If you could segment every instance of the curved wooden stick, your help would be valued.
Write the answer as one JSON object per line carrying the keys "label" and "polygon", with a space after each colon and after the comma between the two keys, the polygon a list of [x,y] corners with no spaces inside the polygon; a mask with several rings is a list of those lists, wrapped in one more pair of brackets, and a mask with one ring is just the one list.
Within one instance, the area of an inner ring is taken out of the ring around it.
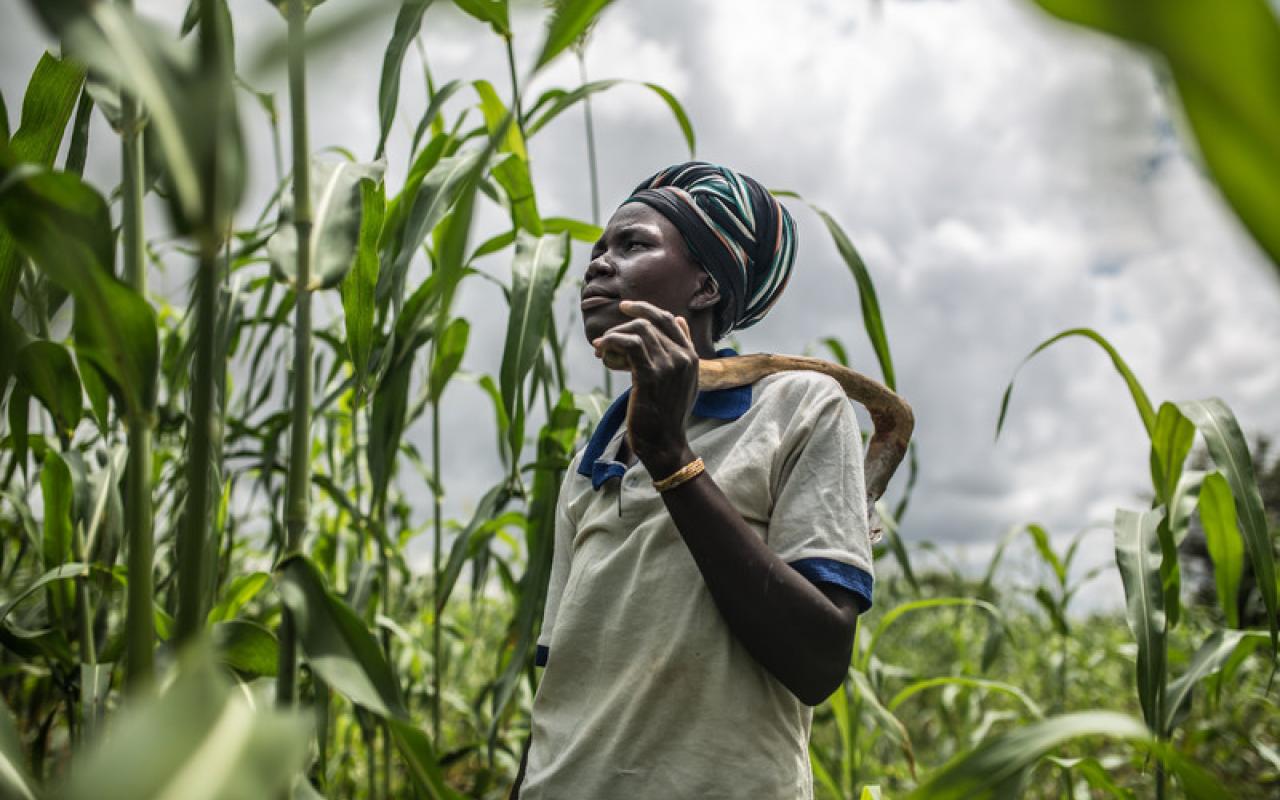
{"label": "curved wooden stick", "polygon": [[883,495],[888,483],[905,456],[914,427],[914,414],[904,399],[879,382],[841,365],[812,357],[766,354],[751,354],[699,361],[699,390],[715,390],[750,384],[772,373],[800,370],[816,371],[834,378],[840,385],[848,397],[866,408],[872,420],[874,431],[864,456],[864,472],[869,516],[874,522],[874,503]]}
{"label": "curved wooden stick", "polygon": [[[848,397],[867,408],[875,429],[864,455],[864,475],[871,540],[878,543],[883,532],[874,504],[883,494],[890,480],[905,456],[914,428],[914,415],[910,406],[903,398],[879,382],[841,365],[811,357],[769,354],[751,354],[699,360],[699,390],[710,391],[752,384],[764,377],[778,372],[804,370],[816,371],[834,378]],[[605,363],[612,369],[629,369],[628,362],[621,355],[605,354]],[[631,409],[627,409],[628,430]]]}

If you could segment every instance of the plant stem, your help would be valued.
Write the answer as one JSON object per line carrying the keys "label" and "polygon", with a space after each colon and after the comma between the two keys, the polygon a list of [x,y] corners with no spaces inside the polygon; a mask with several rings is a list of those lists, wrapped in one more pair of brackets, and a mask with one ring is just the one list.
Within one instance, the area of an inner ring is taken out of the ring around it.
{"label": "plant stem", "polygon": [[[125,524],[128,537],[126,635],[126,685],[135,692],[149,684],[153,676],[155,634],[153,604],[154,580],[153,572],[154,552],[153,514],[150,481],[152,460],[151,423],[149,411],[130,411],[128,422],[128,459],[126,470]],[[147,275],[143,255],[144,243],[143,228],[144,164],[142,132],[136,99],[124,92],[121,97],[122,131],[122,238],[125,280],[136,293],[145,299],[147,292]],[[132,0],[122,0],[127,8],[133,5]]]}
{"label": "plant stem", "polygon": [[[442,644],[441,629],[442,625],[441,590],[443,547],[442,538],[442,512],[440,490],[440,477],[441,463],[439,397],[432,404],[432,477],[433,517],[433,582],[432,669],[432,740],[439,747],[441,728],[440,720],[442,673],[441,664]],[[437,340],[433,338],[431,363],[435,363],[435,344]]]}
{"label": "plant stem", "polygon": [[[596,225],[600,225],[600,210],[598,168],[591,99],[589,95],[583,98],[584,120],[585,124],[591,196],[592,222]],[[577,54],[581,86],[585,87],[588,82],[588,77],[585,58],[585,48],[579,48]]]}
{"label": "plant stem", "polygon": [[[590,184],[591,206],[592,215],[591,220],[594,225],[600,226],[600,209],[598,167],[593,118],[591,106],[591,99],[588,95],[583,98],[584,117]],[[585,87],[588,82],[588,77],[585,56],[585,43],[576,49],[581,85]],[[611,398],[613,394],[612,371],[602,364],[605,395]]]}
{"label": "plant stem", "polygon": [[[293,553],[301,547],[309,514],[309,455],[311,412],[311,311],[310,272],[312,216],[310,194],[309,149],[307,126],[304,37],[306,14],[303,0],[290,0],[288,7],[288,64],[293,156],[294,223],[297,243],[294,374],[293,404],[285,519],[286,529],[286,552]],[[281,705],[291,705],[294,698],[296,675],[296,635],[289,612],[285,610],[282,615],[280,646],[280,667],[277,698]]]}
{"label": "plant stem", "polygon": [[525,134],[525,130],[520,91],[518,80],[511,36],[505,36],[505,42],[507,59],[512,90],[512,103],[511,110],[521,136],[521,140],[525,145],[527,155],[527,138]]}
{"label": "plant stem", "polygon": [[218,247],[212,236],[203,236],[201,243],[194,293],[196,337],[194,375],[188,431],[186,508],[180,533],[178,575],[179,600],[174,640],[181,644],[190,641],[203,627],[206,541],[209,517],[209,491],[213,434],[214,354],[218,281]]}

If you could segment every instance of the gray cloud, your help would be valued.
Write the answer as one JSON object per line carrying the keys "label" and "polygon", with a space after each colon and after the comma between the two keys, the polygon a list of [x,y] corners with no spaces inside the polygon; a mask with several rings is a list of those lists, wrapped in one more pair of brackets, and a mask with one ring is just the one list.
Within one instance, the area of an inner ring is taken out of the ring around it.
{"label": "gray cloud", "polygon": [[[1146,441],[1124,387],[1099,349],[1081,340],[1059,344],[1021,371],[1004,436],[992,441],[1001,392],[1021,359],[1037,342],[1066,327],[1092,326],[1118,346],[1156,401],[1219,395],[1232,405],[1246,431],[1279,431],[1280,288],[1183,143],[1169,134],[1178,118],[1145,56],[1103,38],[1062,27],[1013,0],[889,3],[876,15],[867,2],[618,2],[599,24],[587,56],[590,77],[654,80],[677,92],[694,119],[701,157],[730,164],[776,187],[795,189],[835,214],[857,243],[877,283],[902,392],[917,407],[922,474],[904,536],[937,541],[953,552],[980,549],[1014,523],[1039,520],[1061,535],[1110,519],[1116,505],[1140,505],[1147,480]],[[824,336],[840,336],[861,368],[875,374],[873,354],[864,341],[854,285],[816,215],[792,203],[803,237],[796,275],[772,317],[739,337],[745,349],[800,353]],[[689,155],[665,106],[641,87],[619,87],[595,98],[605,214],[647,173]],[[313,143],[351,147],[370,158],[377,131],[376,91],[385,31],[371,29],[311,68]],[[465,382],[451,389],[443,409],[450,514],[464,514],[498,474],[488,400]],[[590,216],[581,113],[576,107],[551,124],[530,147],[543,215]],[[509,93],[502,43],[468,19],[434,9],[428,16],[425,44],[436,81],[483,76]],[[505,325],[501,292],[485,281],[471,281],[460,295],[457,309],[475,324],[466,370],[496,373]],[[0,78],[11,116],[41,43],[23,9],[0,36]],[[405,173],[410,130],[425,103],[419,63],[412,54],[406,63],[400,118],[389,147],[390,181],[396,186]],[[601,374],[576,326],[570,289],[557,302],[575,391],[589,392]],[[261,116],[245,108],[256,172],[247,209],[257,209],[274,184],[269,141]],[[242,35],[259,40],[278,24],[266,3],[235,2],[232,7]],[[540,33],[538,13],[525,8],[516,14],[518,59],[528,65]],[[113,150],[100,128],[91,173],[103,185],[114,183]],[[530,90],[577,83],[577,64],[566,56]],[[479,222],[477,238],[502,228],[502,215],[489,209]],[[419,425],[410,436],[422,448],[429,446],[429,426]],[[157,0],[142,6],[172,19],[178,12]],[[490,259],[481,267],[505,279],[504,259]],[[454,114],[474,100],[464,89],[449,106]],[[585,264],[580,248],[571,275]],[[264,88],[282,89],[279,75]]]}

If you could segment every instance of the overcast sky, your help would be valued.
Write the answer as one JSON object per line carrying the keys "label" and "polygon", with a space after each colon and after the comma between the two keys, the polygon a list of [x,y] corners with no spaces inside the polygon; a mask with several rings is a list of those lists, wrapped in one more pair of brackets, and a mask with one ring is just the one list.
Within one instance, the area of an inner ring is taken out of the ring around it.
{"label": "overcast sky", "polygon": [[[1280,434],[1280,283],[1199,169],[1150,62],[1135,50],[1055,23],[1021,0],[856,0],[620,0],[605,13],[586,57],[591,79],[628,78],[660,83],[681,98],[698,133],[697,157],[733,166],[772,187],[796,190],[840,219],[864,257],[876,282],[902,393],[915,407],[922,473],[903,531],[908,540],[937,542],[951,557],[981,559],[1010,525],[1037,521],[1062,538],[1091,525],[1108,526],[1117,506],[1141,508],[1149,481],[1145,435],[1126,390],[1101,350],[1080,339],[1058,344],[1022,370],[1002,439],[992,441],[1001,393],[1021,358],[1041,340],[1067,327],[1094,327],[1121,351],[1155,402],[1219,396],[1228,402],[1248,433]],[[855,286],[816,214],[790,200],[801,242],[794,277],[770,317],[738,338],[744,350],[801,353],[828,335],[844,340],[858,369],[879,375],[863,333]],[[368,159],[376,146],[378,72],[391,21],[387,17],[315,63],[310,72],[312,145],[345,147]],[[641,177],[690,155],[666,107],[645,89],[624,85],[594,102],[606,215]],[[445,446],[450,510],[464,515],[499,474],[489,402],[475,387],[461,382],[445,397]],[[581,112],[574,108],[534,138],[531,155],[543,216],[591,217]],[[504,96],[509,90],[502,42],[442,2],[428,13],[423,39],[435,80],[489,78]],[[46,41],[22,4],[8,3],[0,36],[0,84],[15,128],[22,88]],[[470,281],[457,306],[475,325],[464,369],[497,374],[505,323],[501,294],[485,281]],[[406,62],[400,118],[388,152],[390,189],[404,181],[412,123],[425,105],[420,63],[412,52]],[[246,208],[254,216],[274,183],[271,148],[260,113],[242,105],[255,174]],[[568,354],[575,391],[590,391],[600,374],[575,318],[573,285],[558,302],[560,330],[574,330]],[[244,54],[284,26],[262,0],[230,0]],[[104,188],[115,185],[117,147],[99,118],[88,175]],[[527,67],[541,36],[537,4],[516,15],[516,57]],[[578,84],[577,61],[566,55],[530,89]],[[173,23],[184,4],[169,0],[138,2],[144,12]],[[179,293],[191,267],[176,262],[160,285]],[[495,211],[480,218],[475,239],[500,231],[503,217]],[[1110,560],[1110,534],[1099,532],[1086,558]],[[315,12],[316,24],[352,1],[334,0]],[[447,107],[454,116],[475,97],[463,90]],[[430,444],[427,424],[409,434],[425,450]],[[266,88],[283,89],[282,74],[259,79]],[[502,278],[507,268],[499,258],[482,266]],[[571,276],[585,268],[585,249],[578,249]],[[1119,580],[1107,580],[1098,592],[1115,597]]]}

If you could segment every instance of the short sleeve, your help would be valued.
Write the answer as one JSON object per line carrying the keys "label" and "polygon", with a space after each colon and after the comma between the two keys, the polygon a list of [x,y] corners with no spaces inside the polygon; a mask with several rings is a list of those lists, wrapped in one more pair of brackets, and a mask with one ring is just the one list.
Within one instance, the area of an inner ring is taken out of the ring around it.
{"label": "short sleeve", "polygon": [[570,572],[571,553],[574,530],[574,523],[570,516],[568,508],[569,482],[576,474],[576,459],[566,471],[559,493],[556,505],[552,562],[541,629],[537,642],[535,664],[544,668],[547,663],[557,610]]}
{"label": "short sleeve", "polygon": [[823,375],[807,380],[787,422],[776,458],[774,500],[766,538],[772,550],[791,566],[815,584],[834,584],[854,592],[863,612],[872,604],[873,570],[863,471],[861,435],[853,409],[839,385]]}

